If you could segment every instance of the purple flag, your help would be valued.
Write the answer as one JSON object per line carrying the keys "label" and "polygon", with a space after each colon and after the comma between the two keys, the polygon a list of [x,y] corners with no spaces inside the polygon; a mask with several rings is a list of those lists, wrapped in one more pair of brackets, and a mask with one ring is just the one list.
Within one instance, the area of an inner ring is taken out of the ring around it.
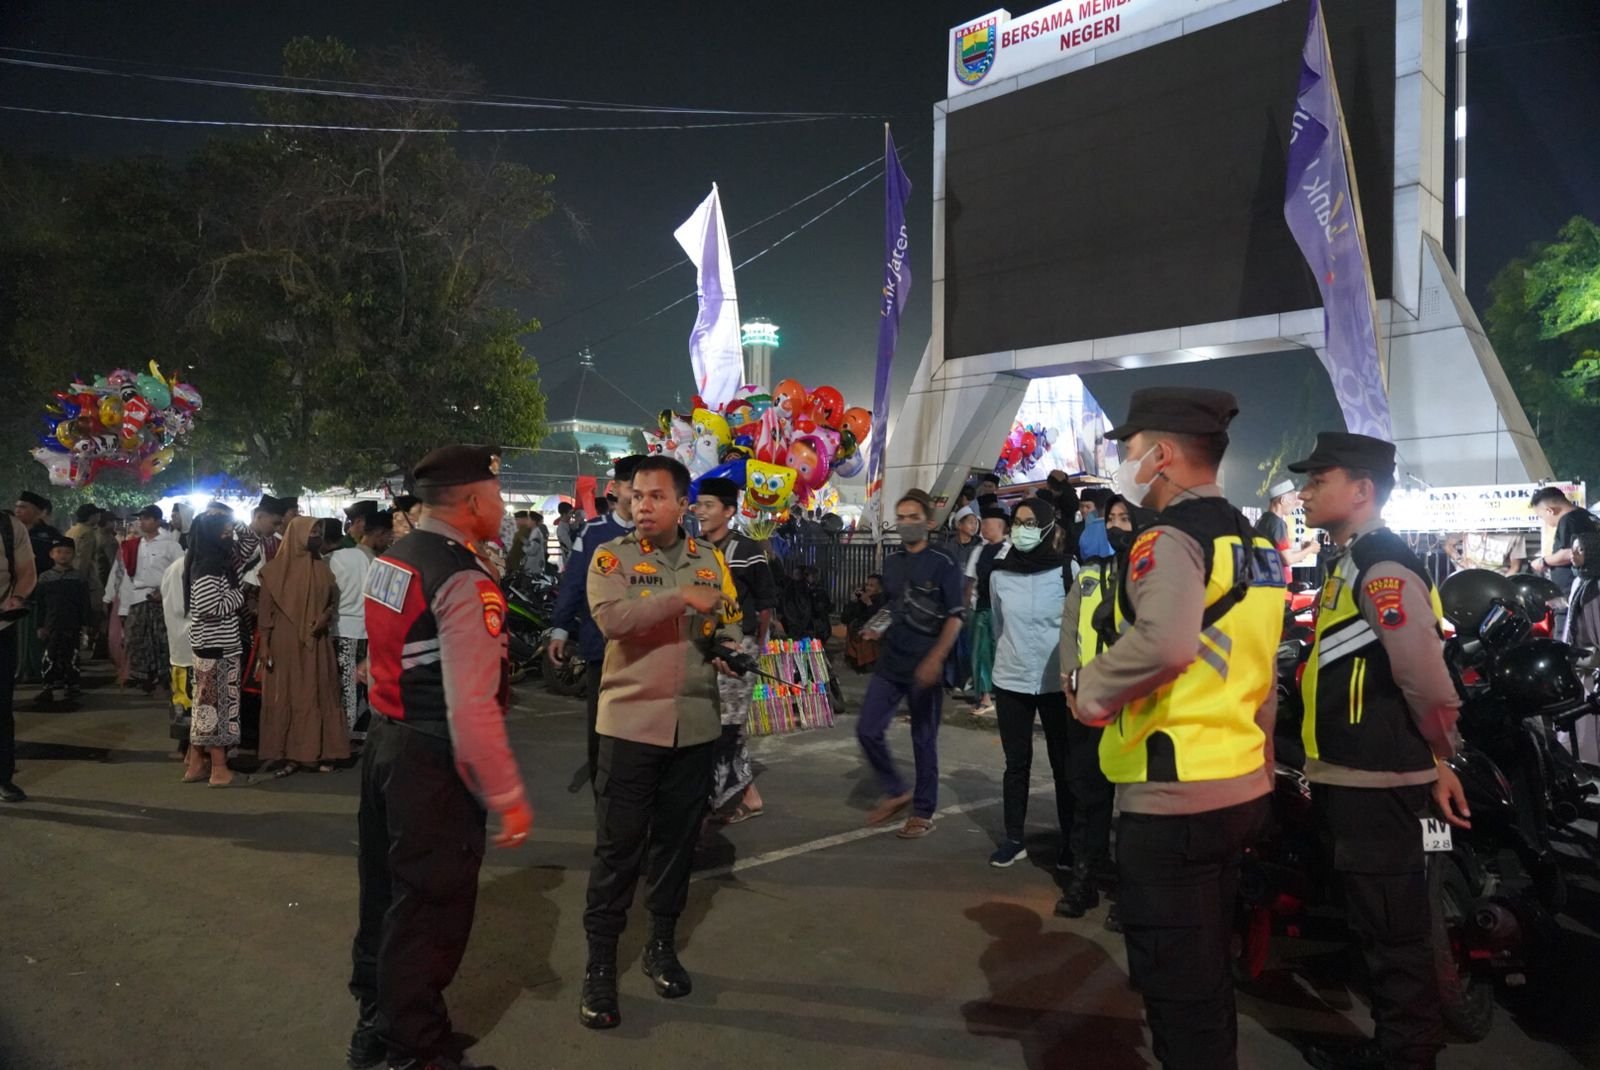
{"label": "purple flag", "polygon": [[908,254],[909,242],[905,221],[905,207],[910,195],[911,185],[899,161],[889,129],[886,123],[885,226],[884,279],[880,302],[880,317],[872,424],[868,445],[867,490],[869,500],[875,500],[883,486],[883,457],[886,438],[893,363],[901,315],[912,283]]}
{"label": "purple flag", "polygon": [[1373,295],[1359,220],[1359,207],[1346,156],[1326,34],[1319,0],[1312,0],[1290,143],[1285,209],[1287,223],[1318,282],[1325,313],[1325,346],[1320,356],[1328,372],[1349,431],[1386,439],[1392,439],[1389,405],[1381,374]]}

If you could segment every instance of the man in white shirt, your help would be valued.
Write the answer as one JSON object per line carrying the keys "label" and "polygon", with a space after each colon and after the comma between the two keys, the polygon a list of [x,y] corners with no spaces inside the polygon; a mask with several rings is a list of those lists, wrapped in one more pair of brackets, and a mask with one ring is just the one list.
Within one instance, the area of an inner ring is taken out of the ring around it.
{"label": "man in white shirt", "polygon": [[182,557],[168,565],[160,585],[161,605],[166,631],[171,684],[171,711],[170,734],[177,744],[176,756],[182,759],[187,750],[193,702],[193,674],[194,658],[190,637],[190,619],[185,588],[185,561]]}
{"label": "man in white shirt", "polygon": [[131,557],[135,566],[125,582],[125,588],[129,593],[126,632],[126,640],[130,675],[148,695],[159,685],[169,678],[170,667],[166,629],[161,603],[161,581],[169,566],[183,557],[183,550],[176,535],[163,528],[163,514],[159,506],[151,505],[136,514],[140,532],[134,554],[124,552],[125,564]]}
{"label": "man in white shirt", "polygon": [[363,595],[367,573],[374,559],[391,545],[393,532],[393,513],[389,511],[368,512],[357,546],[337,550],[326,558],[333,575],[338,601],[338,612],[334,626],[334,642],[339,670],[342,702],[346,721],[352,740],[365,738],[365,731],[357,729],[364,704],[365,688],[358,682],[356,668],[366,657],[365,609]]}

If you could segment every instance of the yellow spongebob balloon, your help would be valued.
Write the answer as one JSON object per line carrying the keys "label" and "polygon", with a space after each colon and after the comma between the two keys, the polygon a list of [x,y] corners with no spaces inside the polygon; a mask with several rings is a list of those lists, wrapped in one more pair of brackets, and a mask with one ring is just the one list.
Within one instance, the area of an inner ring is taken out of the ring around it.
{"label": "yellow spongebob balloon", "polygon": [[746,500],[760,511],[773,513],[781,511],[792,501],[798,475],[794,469],[751,459],[746,465]]}

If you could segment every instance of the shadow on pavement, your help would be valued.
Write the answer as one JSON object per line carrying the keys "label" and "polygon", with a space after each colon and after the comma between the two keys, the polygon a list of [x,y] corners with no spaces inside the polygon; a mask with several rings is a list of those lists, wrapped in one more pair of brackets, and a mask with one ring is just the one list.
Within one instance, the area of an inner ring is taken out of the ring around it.
{"label": "shadow on pavement", "polygon": [[1142,1070],[1147,1064],[1140,1050],[1144,1038],[1138,1014],[1085,1014],[1061,1008],[1085,1003],[1084,995],[1096,989],[1095,975],[1114,976],[1119,999],[1127,984],[1123,972],[1100,945],[1080,935],[1060,930],[1047,931],[1040,915],[1024,906],[1005,902],[987,902],[965,910],[965,916],[979,924],[994,941],[982,952],[978,963],[991,989],[989,998],[964,1004],[960,1009],[971,1035],[1015,1039],[1021,1047],[1024,1065],[1033,1070],[1045,1070],[1078,1064],[1092,1051],[1096,1070]]}
{"label": "shadow on pavement", "polygon": [[[34,793],[28,806],[11,808],[7,815],[9,820],[48,823],[126,833],[183,836],[233,841],[238,846],[270,852],[309,853],[333,856],[354,856],[355,823],[349,814],[316,814],[293,811],[251,813],[186,810],[56,796]],[[202,785],[189,785],[186,790],[197,792],[210,790]],[[77,808],[70,813],[46,808],[50,806]]]}
{"label": "shadow on pavement", "polygon": [[472,940],[457,978],[446,994],[457,1028],[477,1038],[489,1035],[524,990],[540,1001],[554,1001],[563,991],[562,974],[550,960],[562,913],[553,896],[562,883],[567,871],[561,866],[541,865],[515,870],[480,887]]}

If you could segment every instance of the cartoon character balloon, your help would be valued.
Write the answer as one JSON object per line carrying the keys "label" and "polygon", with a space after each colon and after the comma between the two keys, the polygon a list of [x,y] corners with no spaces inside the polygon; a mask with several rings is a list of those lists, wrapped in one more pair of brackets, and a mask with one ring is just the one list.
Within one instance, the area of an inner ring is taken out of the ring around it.
{"label": "cartoon character balloon", "polygon": [[757,510],[768,513],[776,513],[787,507],[793,500],[798,474],[791,468],[756,460],[746,462],[746,512],[753,516]]}
{"label": "cartoon character balloon", "polygon": [[172,463],[175,444],[192,430],[194,415],[202,407],[201,393],[192,385],[162,374],[157,363],[151,360],[146,374],[118,368],[108,376],[95,376],[91,384],[76,376],[65,391],[57,391],[45,408],[45,423],[50,432],[31,455],[46,467],[53,485],[83,487],[107,469],[122,468],[136,473],[146,481]]}
{"label": "cartoon character balloon", "polygon": [[783,420],[790,422],[805,413],[809,396],[804,387],[795,379],[786,379],[779,382],[772,392],[772,408],[777,410]]}
{"label": "cartoon character balloon", "polygon": [[692,427],[694,435],[693,456],[688,464],[693,474],[700,475],[720,463],[722,449],[732,441],[727,420],[720,414],[704,408],[694,410]]}
{"label": "cartoon character balloon", "polygon": [[832,386],[824,385],[816,388],[810,395],[811,404],[810,409],[811,418],[818,426],[837,430],[842,426],[841,421],[846,409],[842,393]]}

